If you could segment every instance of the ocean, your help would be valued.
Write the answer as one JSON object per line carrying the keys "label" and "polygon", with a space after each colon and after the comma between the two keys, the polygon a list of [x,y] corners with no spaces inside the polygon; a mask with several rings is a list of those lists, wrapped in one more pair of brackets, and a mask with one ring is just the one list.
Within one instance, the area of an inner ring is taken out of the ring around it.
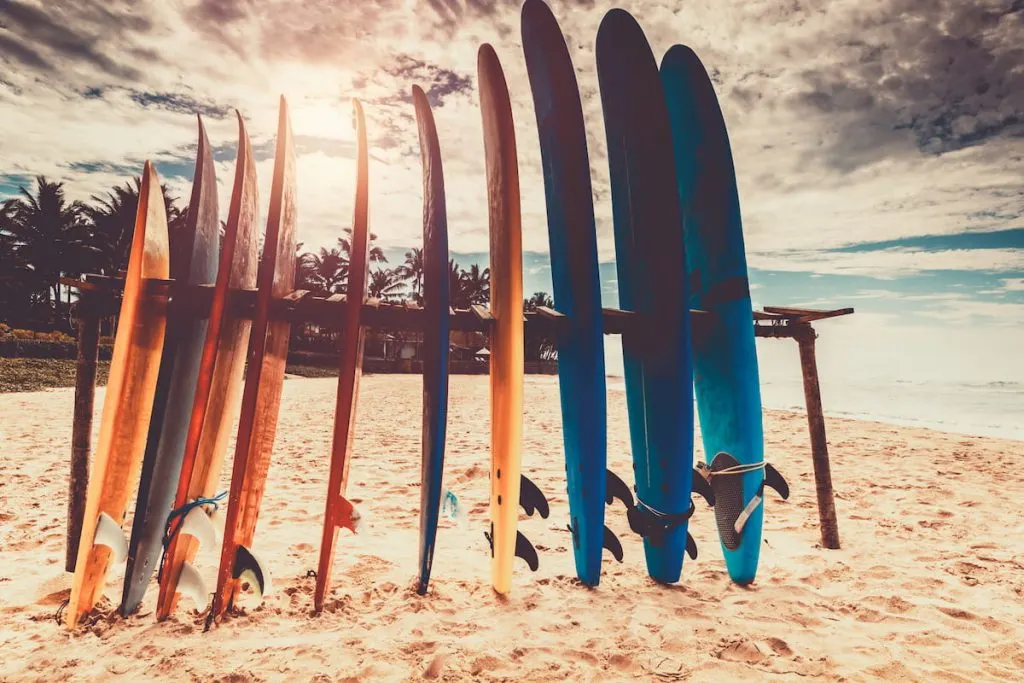
{"label": "ocean", "polygon": [[[981,372],[971,369],[975,377],[964,377],[966,372],[956,373],[954,368],[931,362],[916,367],[903,363],[883,367],[878,363],[867,363],[849,353],[845,358],[819,344],[818,354],[819,378],[823,411],[828,416],[877,421],[898,425],[930,428],[968,435],[999,437],[1024,441],[1024,382],[1011,373]],[[765,408],[806,412],[801,373],[796,344],[787,340],[759,340],[758,349],[762,402]],[[606,365],[609,390],[623,390],[621,351],[617,343],[606,343]],[[866,372],[865,367],[876,368],[875,372]]]}

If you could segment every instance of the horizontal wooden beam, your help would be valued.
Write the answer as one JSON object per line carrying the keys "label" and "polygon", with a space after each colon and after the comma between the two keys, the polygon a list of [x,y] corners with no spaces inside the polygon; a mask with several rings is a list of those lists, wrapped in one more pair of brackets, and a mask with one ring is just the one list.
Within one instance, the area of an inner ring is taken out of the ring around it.
{"label": "horizontal wooden beam", "polygon": [[[325,297],[315,296],[304,290],[297,290],[271,303],[271,318],[338,328],[348,301],[345,294],[335,294]],[[782,307],[765,307],[764,312],[754,310],[753,319],[756,336],[770,338],[795,338],[808,333],[810,320],[846,315],[853,312],[852,308],[823,311]],[[168,297],[170,315],[201,318],[208,316],[214,292],[214,285],[188,285],[178,292],[173,280],[151,279],[144,282],[145,295],[157,298]],[[86,280],[61,278],[60,283],[79,290],[79,316],[114,316],[119,310],[118,294],[123,288],[123,278],[89,275]],[[363,304],[362,323],[372,329],[418,331],[424,328],[424,308],[412,302],[392,303],[368,298]],[[487,332],[494,323],[494,316],[485,305],[474,304],[468,309],[449,309],[451,330]],[[604,334],[620,334],[642,328],[643,316],[637,312],[613,308],[601,310]],[[549,307],[539,307],[533,311],[524,311],[525,325],[543,334],[555,335],[561,325],[567,324],[568,316]],[[228,310],[230,315],[241,318],[253,318],[257,296],[257,289],[235,289],[228,294]],[[690,313],[694,329],[701,329],[713,320],[714,312],[692,309]]]}
{"label": "horizontal wooden beam", "polygon": [[790,307],[765,306],[764,311],[769,314],[773,314],[787,318],[799,319],[802,322],[811,322],[817,320],[848,315],[854,313],[854,308],[850,307],[846,308],[827,310]]}

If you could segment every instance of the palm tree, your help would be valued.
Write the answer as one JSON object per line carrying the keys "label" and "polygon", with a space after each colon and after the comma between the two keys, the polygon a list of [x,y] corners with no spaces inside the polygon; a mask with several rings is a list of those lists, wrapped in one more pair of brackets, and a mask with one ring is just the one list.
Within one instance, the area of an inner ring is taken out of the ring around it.
{"label": "palm tree", "polygon": [[536,292],[530,297],[524,300],[524,308],[528,311],[534,311],[539,307],[554,308],[554,303],[552,297],[545,292]]}
{"label": "palm tree", "polygon": [[[553,360],[557,358],[557,346],[553,340],[528,328],[524,335],[524,360],[531,361]],[[540,305],[552,309],[554,305],[553,298],[544,292],[536,292],[524,301],[524,310],[529,311],[535,311]]]}
{"label": "palm tree", "polygon": [[[104,196],[92,195],[92,204],[83,205],[84,214],[91,225],[93,252],[92,266],[104,274],[112,276],[127,268],[132,243],[141,183],[140,175],[122,186],[116,186]],[[169,197],[166,186],[162,184],[161,189],[167,217],[169,238],[173,240],[183,228],[188,207],[181,211],[176,205],[177,198]]]}
{"label": "palm tree", "polygon": [[[383,251],[379,246],[373,245],[378,236],[371,232],[369,235],[369,254],[368,262],[372,264],[375,263],[388,263]],[[352,229],[346,227],[343,231],[343,236],[338,238],[337,242],[340,249],[346,260],[349,261],[351,257]]]}
{"label": "palm tree", "polygon": [[405,284],[395,270],[381,268],[371,272],[368,287],[368,293],[371,298],[381,299],[388,301],[401,298],[401,290]]}
{"label": "palm tree", "polygon": [[314,254],[308,252],[304,253],[300,251],[305,243],[300,242],[296,244],[296,264],[295,289],[310,291],[318,291],[319,284],[316,280],[316,270],[313,262]]}
{"label": "palm tree", "polygon": [[25,266],[29,289],[42,297],[40,302],[48,302],[51,294],[56,307],[61,303],[60,276],[80,274],[91,245],[90,234],[87,223],[83,218],[83,205],[79,202],[67,202],[62,182],[51,182],[41,175],[36,177],[36,190],[34,194],[24,187],[20,188],[19,196],[5,202],[3,231],[7,234],[5,241],[11,258],[16,259]]}
{"label": "palm tree", "polygon": [[466,287],[466,274],[453,259],[449,261],[449,294],[451,308],[467,309],[471,303],[468,295],[468,291]]}
{"label": "palm tree", "polygon": [[465,296],[471,304],[483,304],[488,302],[490,297],[490,273],[489,268],[485,268],[482,272],[477,264],[473,264],[468,271],[463,271],[462,284]]}
{"label": "palm tree", "polygon": [[422,304],[423,262],[423,253],[421,248],[413,248],[405,254],[405,262],[396,268],[396,272],[405,280],[411,280],[411,294],[414,301],[418,304]]}
{"label": "palm tree", "polygon": [[347,280],[348,270],[348,262],[339,249],[333,249],[320,248],[319,252],[303,255],[309,258],[307,266],[310,270],[310,280],[318,291],[329,294],[337,293]]}

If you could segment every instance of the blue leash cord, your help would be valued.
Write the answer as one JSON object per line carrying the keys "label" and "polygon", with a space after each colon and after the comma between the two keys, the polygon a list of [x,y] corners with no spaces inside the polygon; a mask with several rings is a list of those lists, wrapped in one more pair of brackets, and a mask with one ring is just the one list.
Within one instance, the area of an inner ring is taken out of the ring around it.
{"label": "blue leash cord", "polygon": [[204,505],[213,505],[215,510],[219,508],[219,504],[227,496],[228,492],[226,489],[213,498],[198,498],[174,510],[169,513],[165,529],[165,534],[163,540],[163,545],[165,549],[174,536],[181,527],[181,522],[171,532],[171,526],[175,519],[179,518],[183,521],[185,517],[193,508]]}

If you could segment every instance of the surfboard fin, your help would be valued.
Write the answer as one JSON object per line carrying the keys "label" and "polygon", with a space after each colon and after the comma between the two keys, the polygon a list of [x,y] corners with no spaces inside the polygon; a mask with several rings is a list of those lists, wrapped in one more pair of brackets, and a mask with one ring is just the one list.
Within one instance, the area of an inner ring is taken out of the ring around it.
{"label": "surfboard fin", "polygon": [[537,571],[539,567],[539,560],[536,550],[530,541],[523,535],[521,531],[517,531],[515,552],[515,556],[524,559],[527,563],[531,571]]}
{"label": "surfboard fin", "polygon": [[623,549],[620,542],[614,533],[606,526],[604,527],[603,542],[603,547],[611,552],[613,556],[618,562],[622,562],[624,556]]}
{"label": "surfboard fin", "polygon": [[107,547],[111,549],[113,563],[119,563],[124,560],[128,552],[128,541],[120,525],[110,516],[106,512],[101,512],[98,517],[94,539],[94,545]]}
{"label": "surfboard fin", "polygon": [[353,534],[357,534],[366,529],[367,525],[359,509],[355,507],[353,503],[343,496],[338,496],[339,506],[338,515],[335,523],[338,528],[345,528],[350,530]]}
{"label": "surfboard fin", "polygon": [[179,530],[179,533],[189,535],[195,538],[199,542],[200,548],[213,547],[216,543],[217,533],[210,516],[200,506],[192,508],[185,517]]}
{"label": "surfboard fin", "polygon": [[244,546],[239,545],[236,551],[236,555],[232,574],[235,579],[247,579],[261,597],[267,596],[271,589],[271,575],[265,564],[259,560],[257,556]]}
{"label": "surfboard fin", "polygon": [[549,514],[549,504],[542,492],[531,480],[524,475],[521,475],[520,503],[528,516],[532,516],[535,511],[539,511],[542,518],[548,518]]}
{"label": "surfboard fin", "polygon": [[777,492],[783,500],[787,500],[789,496],[790,492],[788,484],[778,470],[769,463],[765,463],[765,477],[762,485],[771,488]]}
{"label": "surfboard fin", "polygon": [[630,490],[623,480],[610,470],[606,470],[606,477],[607,481],[606,490],[606,504],[611,505],[616,498],[620,499],[628,510],[634,506],[633,496]]}
{"label": "surfboard fin", "polygon": [[691,488],[693,492],[698,494],[703,497],[710,507],[715,507],[715,495],[709,480],[700,468],[694,468],[693,471]]}
{"label": "surfboard fin", "polygon": [[686,547],[686,551],[689,556],[691,560],[695,560],[698,555],[696,542],[688,530],[687,534]]}
{"label": "surfboard fin", "polygon": [[190,598],[194,601],[197,611],[203,611],[209,602],[208,597],[208,592],[206,588],[205,583],[198,571],[192,564],[186,562],[182,564],[178,582],[176,588],[177,592]]}

